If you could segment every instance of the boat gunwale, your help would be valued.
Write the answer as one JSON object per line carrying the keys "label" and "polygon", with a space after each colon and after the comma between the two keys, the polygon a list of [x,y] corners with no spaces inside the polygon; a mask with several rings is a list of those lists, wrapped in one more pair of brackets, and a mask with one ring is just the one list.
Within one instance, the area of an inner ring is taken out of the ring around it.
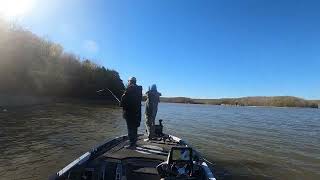
{"label": "boat gunwale", "polygon": [[121,135],[123,136],[119,136],[112,139],[111,138],[106,140],[102,143],[96,146],[89,151],[86,152],[78,158],[73,161],[63,168],[53,175],[49,177],[49,180],[55,180],[61,177],[71,170],[91,160],[96,158],[100,155],[111,149],[122,142],[123,142],[128,139],[128,136],[126,135]]}

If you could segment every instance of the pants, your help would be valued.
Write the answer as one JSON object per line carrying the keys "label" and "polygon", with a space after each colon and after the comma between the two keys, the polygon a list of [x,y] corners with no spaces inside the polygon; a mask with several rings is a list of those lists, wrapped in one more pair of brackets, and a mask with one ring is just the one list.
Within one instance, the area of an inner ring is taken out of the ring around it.
{"label": "pants", "polygon": [[145,121],[147,133],[148,138],[156,137],[155,136],[155,121],[157,113],[158,107],[158,103],[153,103],[148,100],[147,100],[145,113],[146,123]]}
{"label": "pants", "polygon": [[146,126],[147,134],[148,138],[156,137],[155,136],[155,119],[156,118],[152,117],[148,116],[150,117],[146,117],[146,124],[145,122]]}
{"label": "pants", "polygon": [[135,145],[137,141],[137,131],[138,127],[136,125],[132,125],[127,122],[128,138],[129,136],[130,145]]}

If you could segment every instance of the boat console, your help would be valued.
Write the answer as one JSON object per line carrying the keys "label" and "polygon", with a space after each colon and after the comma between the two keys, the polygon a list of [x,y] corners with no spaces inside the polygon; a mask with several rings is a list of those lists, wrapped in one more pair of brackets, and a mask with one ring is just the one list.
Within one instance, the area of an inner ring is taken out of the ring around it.
{"label": "boat console", "polygon": [[162,179],[168,180],[171,179],[202,179],[202,178],[198,176],[201,175],[200,168],[198,164],[197,166],[197,162],[193,163],[193,153],[192,148],[188,147],[184,147],[178,146],[180,147],[172,147],[168,156],[168,160],[158,165],[157,168],[158,173]]}

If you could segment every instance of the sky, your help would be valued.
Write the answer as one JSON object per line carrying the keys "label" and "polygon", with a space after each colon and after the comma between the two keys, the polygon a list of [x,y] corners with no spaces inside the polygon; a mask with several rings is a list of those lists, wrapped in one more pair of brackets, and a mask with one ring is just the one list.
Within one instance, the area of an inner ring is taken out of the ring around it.
{"label": "sky", "polygon": [[[130,76],[135,76],[145,90],[153,84],[157,84],[159,91],[165,96],[183,96],[197,98],[212,98],[258,96],[296,96],[308,99],[320,99],[320,1],[302,0],[125,0],[46,0],[20,0],[20,6],[14,5],[7,9],[13,9],[4,15],[6,19],[17,22],[37,35],[61,44],[67,52],[71,52],[83,58],[91,59],[96,63],[111,69],[117,70],[125,83]],[[19,0],[0,0],[0,3],[19,2]]]}

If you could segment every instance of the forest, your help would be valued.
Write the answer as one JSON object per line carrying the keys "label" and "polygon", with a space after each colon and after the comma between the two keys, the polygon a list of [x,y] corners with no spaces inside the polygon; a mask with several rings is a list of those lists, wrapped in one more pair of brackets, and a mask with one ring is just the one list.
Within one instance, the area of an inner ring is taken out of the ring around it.
{"label": "forest", "polygon": [[41,96],[64,97],[89,98],[96,98],[102,95],[96,92],[98,89],[108,88],[112,90],[119,98],[124,90],[124,85],[120,77],[118,72],[96,64],[88,59],[83,59],[69,52],[65,52],[62,46],[47,39],[40,37],[29,31],[15,24],[11,24],[0,19],[0,93],[10,95],[26,95]]}

